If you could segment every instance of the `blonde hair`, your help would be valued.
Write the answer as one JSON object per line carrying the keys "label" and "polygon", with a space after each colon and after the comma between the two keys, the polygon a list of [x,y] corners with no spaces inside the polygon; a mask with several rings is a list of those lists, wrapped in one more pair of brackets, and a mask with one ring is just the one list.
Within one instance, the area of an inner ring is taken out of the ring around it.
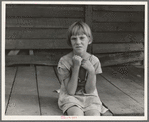
{"label": "blonde hair", "polygon": [[68,45],[71,46],[71,36],[75,35],[73,36],[85,34],[89,39],[89,42],[90,40],[92,44],[93,38],[90,27],[85,23],[81,21],[77,21],[79,22],[75,22],[68,28],[67,41]]}

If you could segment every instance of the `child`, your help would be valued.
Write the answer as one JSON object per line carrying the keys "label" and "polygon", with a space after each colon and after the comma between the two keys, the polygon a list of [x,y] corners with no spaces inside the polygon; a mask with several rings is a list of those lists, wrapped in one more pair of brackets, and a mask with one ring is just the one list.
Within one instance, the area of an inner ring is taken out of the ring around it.
{"label": "child", "polygon": [[101,66],[99,61],[97,57],[86,52],[87,50],[88,45],[92,43],[93,39],[90,28],[89,27],[86,23],[82,22],[75,22],[69,27],[68,32],[68,44],[72,47],[73,51],[66,55],[61,58],[58,64],[57,71],[58,69],[58,75],[61,82],[61,86],[60,91],[58,103],[59,107],[63,112],[63,113],[68,115],[71,116],[99,116],[107,111],[108,109],[103,106],[98,95],[96,87],[96,74],[98,74],[102,73]]}

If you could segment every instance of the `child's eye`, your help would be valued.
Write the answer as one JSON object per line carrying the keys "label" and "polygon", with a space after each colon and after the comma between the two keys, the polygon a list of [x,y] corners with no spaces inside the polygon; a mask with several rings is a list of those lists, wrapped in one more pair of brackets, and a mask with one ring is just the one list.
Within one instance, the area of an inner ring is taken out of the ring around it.
{"label": "child's eye", "polygon": [[71,40],[76,40],[76,38],[74,37],[72,37]]}
{"label": "child's eye", "polygon": [[86,37],[80,37],[81,41],[82,40]]}

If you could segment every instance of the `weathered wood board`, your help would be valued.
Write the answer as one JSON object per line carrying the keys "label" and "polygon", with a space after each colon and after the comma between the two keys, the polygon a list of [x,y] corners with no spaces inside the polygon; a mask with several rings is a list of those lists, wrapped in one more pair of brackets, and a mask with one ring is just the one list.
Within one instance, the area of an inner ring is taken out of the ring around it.
{"label": "weathered wood board", "polygon": [[144,88],[136,83],[135,84],[135,80],[132,78],[128,77],[129,75],[129,73],[125,70],[121,69],[121,72],[123,73],[118,72],[114,70],[112,70],[114,69],[110,67],[107,67],[103,68],[103,73],[101,74],[103,78],[104,77],[106,79],[113,85],[125,94],[127,94],[129,96],[138,103],[139,103],[142,108],[144,109]]}
{"label": "weathered wood board", "polygon": [[122,66],[116,66],[111,68],[118,72],[122,74],[123,75],[127,76],[127,78],[132,80],[141,86],[144,87],[144,68],[138,68],[135,66],[126,65]]}
{"label": "weathered wood board", "polygon": [[113,85],[100,75],[97,75],[97,87],[99,94],[99,96],[101,100],[105,105],[106,106],[111,110],[115,117],[116,116],[128,116],[126,115],[132,116],[143,115],[144,113],[143,109],[138,102],[137,102],[120,90]]}
{"label": "weathered wood board", "polygon": [[96,56],[100,59],[102,67],[107,66],[117,65],[131,62],[139,61],[143,60],[144,56],[144,53],[142,52],[137,52],[133,53],[123,53],[109,54],[106,56],[100,57],[100,54],[96,54]]}
{"label": "weathered wood board", "polygon": [[67,29],[63,29],[49,28],[48,29],[42,28],[24,28],[26,27],[19,28],[9,27],[11,28],[6,28],[6,38],[16,39],[14,38],[19,39],[21,38],[26,39],[26,38],[29,39],[35,38],[38,39],[36,38],[42,39],[49,38],[47,39],[54,38],[66,38],[66,35]]}
{"label": "weathered wood board", "polygon": [[[40,55],[33,56],[25,55],[8,56],[6,56],[6,66],[8,66],[18,64],[36,64],[45,65],[56,66],[58,63],[60,57],[62,56],[64,56],[59,54],[58,56],[52,55],[45,55],[47,56],[43,55],[44,56]],[[102,67],[104,66],[108,66],[121,64],[131,62],[139,61],[143,60],[143,55],[144,57],[143,53],[137,52],[135,53],[130,53],[114,54],[108,55],[101,57],[98,54],[95,56],[99,57],[99,58],[101,62]]]}
{"label": "weathered wood board", "polygon": [[106,11],[117,11],[115,12],[119,11],[117,12],[123,11],[128,12],[132,11],[130,12],[140,12],[138,11],[143,12],[145,10],[145,6],[143,5],[139,6],[133,5],[107,5],[109,6],[105,5],[101,5],[99,6],[93,6],[93,10]]}
{"label": "weathered wood board", "polygon": [[35,64],[40,65],[48,65],[53,66],[57,65],[58,61],[57,57],[55,61],[55,57],[53,56],[40,56],[26,55],[17,55],[15,56],[6,56],[6,66],[14,65],[18,65],[19,63],[19,65],[26,64],[32,64],[30,65],[34,64],[37,65]]}
{"label": "weathered wood board", "polygon": [[15,81],[13,87],[12,92],[9,103],[8,108],[6,112],[6,115],[40,115],[39,103],[38,98],[37,87],[35,73],[35,68],[33,67],[18,67],[18,69]]}
{"label": "weathered wood board", "polygon": [[120,52],[124,52],[139,51],[143,51],[144,49],[144,47],[142,43],[119,43],[115,44],[93,44],[93,50],[92,48],[93,52],[91,53],[113,53],[116,52],[114,53],[118,52],[116,53]]}
{"label": "weathered wood board", "polygon": [[23,27],[38,28],[68,28],[70,24],[71,25],[73,22],[77,21],[80,21],[84,19],[78,18],[79,19],[71,18],[68,19],[64,18],[7,18],[6,21],[6,27]]}
{"label": "weathered wood board", "polygon": [[98,22],[105,22],[103,23],[108,22],[143,22],[144,20],[144,13],[142,12],[130,12],[132,11],[127,12],[123,12],[117,11],[118,12],[110,11],[94,11],[93,14],[93,21]]}
{"label": "weathered wood board", "polygon": [[68,18],[72,17],[76,18],[77,17],[84,17],[84,8],[81,6],[62,5],[34,5],[36,4],[32,5],[31,4],[29,5],[19,4],[17,5],[7,5],[6,15],[7,17],[11,16],[16,17],[20,16],[23,17],[48,17],[46,18],[51,17],[70,17]]}
{"label": "weathered wood board", "polygon": [[58,80],[55,74],[55,72],[53,68],[54,67],[42,66],[37,66],[37,75],[38,87],[40,103],[41,110],[41,114],[44,115],[63,115],[62,111],[58,108],[58,93],[54,92],[54,90],[56,90],[60,88],[60,85]]}
{"label": "weathered wood board", "polygon": [[14,79],[15,81],[15,76],[17,72],[17,67],[6,67],[5,69],[5,111],[7,109],[6,106],[7,107],[9,100],[9,99],[11,95],[11,91],[13,87]]}
{"label": "weathered wood board", "polygon": [[144,36],[142,32],[118,32],[120,33],[110,32],[111,33],[107,32],[99,32],[101,33],[97,32],[93,32],[93,35],[94,39],[93,43],[101,43],[99,42],[106,43],[113,43],[113,44],[121,42],[127,43],[129,42],[133,43],[134,42],[144,42]]}
{"label": "weathered wood board", "polygon": [[6,49],[56,49],[54,50],[59,49],[71,49],[71,47],[67,44],[66,39],[6,39]]}
{"label": "weathered wood board", "polygon": [[110,32],[125,32],[123,31],[128,32],[139,32],[144,31],[144,23],[143,22],[141,23],[124,23],[116,22],[118,23],[114,22],[116,23],[93,23],[93,28],[91,29],[95,32],[105,32],[109,31]]}

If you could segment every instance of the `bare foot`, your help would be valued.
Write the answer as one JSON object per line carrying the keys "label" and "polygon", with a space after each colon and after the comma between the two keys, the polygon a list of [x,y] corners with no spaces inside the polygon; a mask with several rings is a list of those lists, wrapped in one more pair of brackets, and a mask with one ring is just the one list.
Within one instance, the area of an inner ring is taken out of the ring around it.
{"label": "bare foot", "polygon": [[107,111],[103,114],[101,115],[104,116],[113,116],[113,115],[109,110]]}

